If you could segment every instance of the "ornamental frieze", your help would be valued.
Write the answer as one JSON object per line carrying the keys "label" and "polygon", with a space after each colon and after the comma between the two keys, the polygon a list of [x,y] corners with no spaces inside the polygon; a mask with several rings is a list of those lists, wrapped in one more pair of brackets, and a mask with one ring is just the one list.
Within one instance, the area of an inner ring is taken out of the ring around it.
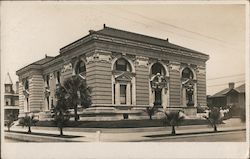
{"label": "ornamental frieze", "polygon": [[176,62],[172,62],[170,63],[169,64],[169,68],[174,71],[178,71],[179,72],[181,67],[180,63]]}
{"label": "ornamental frieze", "polygon": [[70,63],[66,64],[64,64],[62,69],[61,72],[64,73],[70,71],[72,71],[72,64]]}
{"label": "ornamental frieze", "polygon": [[146,57],[141,56],[137,56],[136,59],[136,65],[140,67],[148,67],[149,61],[150,60]]}
{"label": "ornamental frieze", "polygon": [[86,58],[87,63],[96,62],[105,62],[110,63],[111,61],[111,55],[110,54],[102,53],[96,53],[92,55],[87,57]]}

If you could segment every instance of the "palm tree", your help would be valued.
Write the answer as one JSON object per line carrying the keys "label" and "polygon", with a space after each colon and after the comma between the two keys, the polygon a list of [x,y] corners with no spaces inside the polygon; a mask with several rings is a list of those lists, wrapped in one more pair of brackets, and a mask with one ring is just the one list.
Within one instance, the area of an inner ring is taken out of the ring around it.
{"label": "palm tree", "polygon": [[170,125],[172,127],[172,131],[171,133],[172,135],[176,135],[175,126],[181,125],[179,124],[184,121],[184,117],[185,116],[181,115],[180,111],[171,111],[169,112],[165,112],[166,117],[164,121],[164,124]]}
{"label": "palm tree", "polygon": [[25,117],[22,117],[19,122],[20,125],[28,127],[28,132],[30,135],[31,131],[31,126],[35,125],[35,123],[39,120],[36,120],[33,114],[29,114],[27,113],[26,112]]}
{"label": "palm tree", "polygon": [[80,105],[85,108],[89,107],[91,104],[90,88],[86,86],[86,81],[82,79],[82,78],[77,75],[67,79],[64,83],[64,87],[67,93],[67,103],[71,103],[74,110],[75,121],[79,120],[78,119],[77,108],[78,105]]}
{"label": "palm tree", "polygon": [[57,103],[53,111],[54,111],[54,121],[58,127],[60,131],[60,136],[63,136],[63,128],[66,123],[69,119],[68,111],[68,107],[66,99],[66,93],[67,93],[64,87],[61,86],[60,85],[58,89],[57,89],[55,94],[57,99]]}
{"label": "palm tree", "polygon": [[216,107],[212,107],[211,111],[209,112],[208,117],[204,116],[204,118],[206,118],[212,126],[214,128],[214,132],[217,132],[217,125],[221,120],[221,116],[220,109]]}

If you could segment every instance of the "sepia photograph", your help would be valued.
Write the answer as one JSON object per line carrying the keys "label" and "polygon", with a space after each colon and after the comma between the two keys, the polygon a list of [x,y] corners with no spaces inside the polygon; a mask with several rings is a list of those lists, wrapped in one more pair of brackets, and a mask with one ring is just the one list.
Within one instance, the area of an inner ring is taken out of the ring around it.
{"label": "sepia photograph", "polygon": [[[147,1],[72,1],[3,1],[1,6],[1,124],[1,158],[118,158],[176,158],[248,158],[249,154],[249,97],[249,5],[247,1],[236,1],[220,3],[216,1],[174,2],[161,1],[157,2]],[[196,153],[191,149],[197,149]]]}

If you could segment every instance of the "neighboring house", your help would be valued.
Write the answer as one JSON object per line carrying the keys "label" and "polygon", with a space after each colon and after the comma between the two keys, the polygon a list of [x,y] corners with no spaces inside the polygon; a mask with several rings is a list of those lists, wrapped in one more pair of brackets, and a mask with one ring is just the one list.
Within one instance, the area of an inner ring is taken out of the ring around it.
{"label": "neighboring house", "polygon": [[229,87],[211,96],[208,96],[208,104],[209,106],[224,107],[231,107],[233,115],[239,115],[240,111],[245,110],[245,84],[243,84],[235,88],[235,84],[233,83],[229,83]]}
{"label": "neighboring house", "polygon": [[117,112],[123,112],[123,116],[132,113],[133,108],[140,109],[145,109],[146,107],[155,105],[165,110],[178,109],[184,110],[188,114],[195,115],[197,106],[206,106],[206,62],[209,58],[208,55],[180,46],[171,43],[167,40],[161,39],[139,34],[107,27],[104,24],[104,28],[98,31],[90,30],[88,35],[60,49],[60,54],[55,57],[46,56],[45,58],[19,69],[16,73],[19,77],[19,92],[20,112],[26,112],[49,111],[56,103],[55,92],[57,85],[61,83],[71,76],[78,75],[86,81],[88,86],[92,88],[92,109],[106,109],[111,108]]}
{"label": "neighboring house", "polygon": [[16,117],[14,118],[17,119],[19,111],[19,97],[17,93],[18,91],[18,81],[16,84],[16,91],[14,91],[13,86],[13,84],[9,72],[6,77],[4,85],[5,89],[4,94],[4,108],[5,120],[8,115],[8,114],[12,114]]}

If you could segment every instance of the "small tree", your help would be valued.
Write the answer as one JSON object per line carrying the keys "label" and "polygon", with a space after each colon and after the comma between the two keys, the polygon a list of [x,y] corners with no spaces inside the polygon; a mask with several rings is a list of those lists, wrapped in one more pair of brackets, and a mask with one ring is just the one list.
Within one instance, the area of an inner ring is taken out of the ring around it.
{"label": "small tree", "polygon": [[6,127],[7,125],[8,131],[9,133],[10,131],[10,129],[14,124],[15,117],[14,114],[11,113],[7,115],[7,120],[5,122]]}
{"label": "small tree", "polygon": [[153,116],[156,110],[154,106],[152,107],[147,107],[146,109],[147,113],[149,116],[150,120],[152,120],[152,116]]}
{"label": "small tree", "polygon": [[90,93],[91,91],[89,87],[87,87],[86,82],[86,81],[82,79],[82,78],[77,75],[66,80],[63,85],[67,93],[68,98],[67,99],[67,103],[69,103],[73,106],[75,119],[76,122],[79,118],[78,117],[77,110],[77,106],[80,105],[85,108],[89,107],[91,104],[91,98]]}
{"label": "small tree", "polygon": [[217,125],[221,120],[221,116],[220,109],[216,107],[212,107],[210,113],[209,111],[208,117],[204,116],[204,118],[206,118],[214,129],[214,132],[217,132]]}
{"label": "small tree", "polygon": [[175,126],[181,125],[179,124],[184,121],[184,116],[179,112],[181,111],[171,111],[169,112],[165,112],[166,117],[163,119],[165,119],[164,122],[165,125],[170,125],[172,127],[172,131],[171,133],[172,135],[176,135]]}
{"label": "small tree", "polygon": [[34,126],[35,124],[38,120],[34,119],[34,116],[31,112],[30,114],[26,113],[25,116],[26,117],[22,117],[19,122],[20,125],[28,127],[28,132],[30,135],[31,131],[31,126]]}
{"label": "small tree", "polygon": [[66,91],[64,87],[60,86],[59,87],[57,90],[55,96],[56,94],[57,99],[57,103],[54,109],[54,121],[59,129],[60,131],[60,136],[63,136],[63,129],[66,123],[67,122],[69,121],[68,108],[66,98]]}

